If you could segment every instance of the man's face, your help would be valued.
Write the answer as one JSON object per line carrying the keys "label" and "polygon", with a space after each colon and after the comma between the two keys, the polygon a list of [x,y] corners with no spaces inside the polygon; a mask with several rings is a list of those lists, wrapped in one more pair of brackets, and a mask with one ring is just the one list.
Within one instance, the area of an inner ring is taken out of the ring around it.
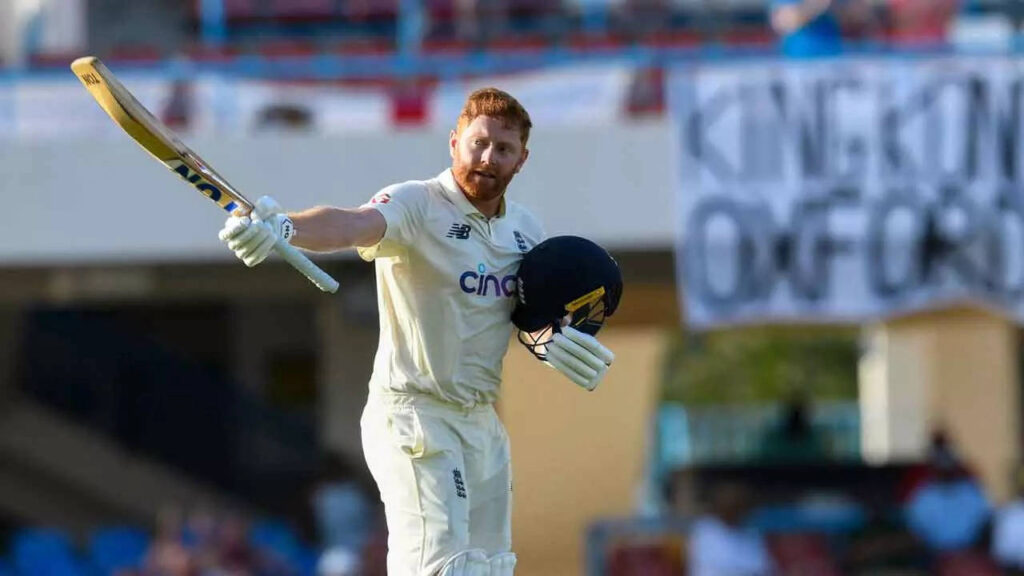
{"label": "man's face", "polygon": [[455,180],[470,199],[485,201],[497,199],[503,195],[510,181],[523,165],[528,154],[520,139],[519,129],[506,126],[502,120],[487,116],[478,116],[459,132],[453,131],[450,137],[450,152],[453,162],[452,167]]}

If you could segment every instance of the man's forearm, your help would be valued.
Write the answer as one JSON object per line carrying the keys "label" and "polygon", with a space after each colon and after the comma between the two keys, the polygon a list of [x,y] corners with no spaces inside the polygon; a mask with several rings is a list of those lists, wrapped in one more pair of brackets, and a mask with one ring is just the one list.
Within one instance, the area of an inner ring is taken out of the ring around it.
{"label": "man's forearm", "polygon": [[832,0],[805,0],[801,3],[781,6],[775,9],[772,14],[772,23],[778,32],[787,34],[800,28],[830,9],[832,4]]}
{"label": "man's forearm", "polygon": [[289,214],[295,226],[295,234],[291,240],[291,244],[304,249],[317,252],[330,252],[357,246],[371,246],[380,241],[386,230],[386,222],[381,214],[375,209],[368,207],[349,209],[321,206]]}

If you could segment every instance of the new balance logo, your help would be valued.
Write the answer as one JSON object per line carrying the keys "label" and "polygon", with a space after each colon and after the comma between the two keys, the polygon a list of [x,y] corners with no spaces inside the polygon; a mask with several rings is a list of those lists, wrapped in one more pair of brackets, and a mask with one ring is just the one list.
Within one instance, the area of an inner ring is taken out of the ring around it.
{"label": "new balance logo", "polygon": [[513,232],[516,244],[519,251],[524,253],[528,251],[528,247],[521,233],[517,230]]}
{"label": "new balance logo", "polygon": [[466,490],[461,471],[457,468],[453,470],[453,475],[457,498],[458,497],[466,500],[467,496]]}
{"label": "new balance logo", "polygon": [[446,235],[447,238],[453,238],[463,240],[470,238],[471,227],[467,224],[454,223],[451,227]]}

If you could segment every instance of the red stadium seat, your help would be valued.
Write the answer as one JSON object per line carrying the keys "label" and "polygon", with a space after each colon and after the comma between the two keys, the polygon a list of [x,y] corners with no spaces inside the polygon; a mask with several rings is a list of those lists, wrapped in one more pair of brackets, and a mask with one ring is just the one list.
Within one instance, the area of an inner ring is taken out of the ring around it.
{"label": "red stadium seat", "polygon": [[475,44],[467,40],[463,40],[450,38],[439,38],[437,39],[428,39],[423,42],[422,47],[422,51],[426,53],[443,54],[463,54],[474,50]]}
{"label": "red stadium seat", "polygon": [[685,545],[680,539],[667,537],[650,542],[628,543],[618,545],[611,550],[608,557],[607,576],[678,576],[685,573]]}
{"label": "red stadium seat", "polygon": [[353,56],[357,55],[368,56],[389,54],[394,52],[396,48],[392,40],[385,38],[352,38],[338,41],[331,44],[327,49],[328,52],[340,55],[349,55]]}
{"label": "red stadium seat", "polygon": [[612,33],[599,34],[587,33],[574,33],[569,36],[567,43],[569,48],[574,51],[583,52],[590,52],[613,51],[621,49],[626,43],[624,39]]}
{"label": "red stadium seat", "polygon": [[319,20],[328,19],[335,15],[335,8],[333,0],[271,0],[270,5],[270,16],[285,20]]}
{"label": "red stadium seat", "polygon": [[644,45],[659,48],[695,48],[701,45],[703,41],[701,35],[690,30],[665,30],[663,31],[657,31],[645,36],[640,42]]}
{"label": "red stadium seat", "polygon": [[1002,572],[992,559],[982,553],[971,551],[942,554],[937,561],[937,576],[1000,576]]}
{"label": "red stadium seat", "polygon": [[257,49],[262,56],[269,58],[284,57],[310,56],[316,54],[320,51],[318,46],[308,41],[300,40],[268,40],[257,45]]}
{"label": "red stadium seat", "polygon": [[728,45],[742,47],[769,47],[774,46],[777,41],[775,33],[770,28],[759,26],[740,26],[726,31],[722,35],[722,42]]}
{"label": "red stadium seat", "polygon": [[836,561],[832,556],[827,539],[824,534],[807,533],[795,533],[791,534],[771,534],[766,539],[769,550],[783,576],[841,576],[841,572]]}
{"label": "red stadium seat", "polygon": [[201,62],[221,63],[230,61],[238,57],[240,53],[239,48],[235,46],[221,45],[221,46],[197,43],[185,47],[184,51],[185,55],[191,60]]}
{"label": "red stadium seat", "polygon": [[354,21],[359,21],[392,19],[397,17],[398,9],[398,0],[347,0],[342,10],[344,18]]}
{"label": "red stadium seat", "polygon": [[[223,0],[225,18],[230,22],[252,20],[265,15],[259,13],[257,3],[260,0]],[[191,4],[191,18],[197,21],[200,17],[201,11],[201,0],[194,0]]]}
{"label": "red stadium seat", "polygon": [[82,55],[76,51],[74,52],[50,52],[34,53],[29,56],[29,66],[36,68],[58,68],[67,69],[71,62]]}
{"label": "red stadium seat", "polygon": [[154,46],[144,45],[123,45],[114,48],[106,58],[108,61],[126,63],[155,63],[160,61],[164,56],[160,48]]}
{"label": "red stadium seat", "polygon": [[541,52],[551,47],[551,42],[545,37],[535,35],[513,34],[495,38],[486,42],[485,48],[497,52],[507,52],[511,53],[520,52]]}

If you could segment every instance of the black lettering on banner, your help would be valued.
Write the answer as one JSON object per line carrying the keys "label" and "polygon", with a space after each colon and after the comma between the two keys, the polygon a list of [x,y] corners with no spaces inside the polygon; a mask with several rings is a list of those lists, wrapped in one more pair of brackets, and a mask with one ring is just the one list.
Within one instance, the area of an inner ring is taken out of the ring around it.
{"label": "black lettering on banner", "polygon": [[981,160],[981,138],[983,131],[990,130],[993,122],[993,112],[990,102],[990,96],[989,85],[986,80],[976,75],[970,75],[967,80],[967,97],[964,133],[964,164],[963,176],[967,179],[974,179],[979,177]]}
{"label": "black lettering on banner", "polygon": [[995,199],[995,205],[990,219],[985,229],[986,233],[985,238],[988,275],[985,279],[985,286],[992,295],[1003,301],[1018,301],[1024,294],[1024,217],[1024,202],[1017,190],[1004,186]]}
{"label": "black lettering on banner", "polygon": [[1010,83],[1006,114],[998,116],[997,137],[997,145],[1000,173],[1002,179],[1013,182],[1019,182],[1021,177],[1019,155],[1020,151],[1022,114],[1021,113],[1021,102],[1024,95],[1024,79],[1017,77]]}
{"label": "black lettering on banner", "polygon": [[[889,299],[903,297],[921,284],[921,239],[923,235],[925,209],[917,197],[911,193],[897,191],[887,195],[870,207],[867,228],[866,266],[868,286],[875,295]],[[904,233],[904,238],[893,238],[891,225],[900,221],[895,218],[901,214],[905,223],[909,217],[910,227]],[[896,264],[903,262],[904,269],[890,275],[894,260]],[[901,245],[911,252],[902,258],[897,258]]]}
{"label": "black lettering on banner", "polygon": [[785,270],[795,297],[810,302],[820,301],[829,294],[831,286],[829,270],[832,257],[838,245],[832,239],[828,226],[829,206],[825,198],[808,198],[798,201],[794,208],[791,220],[790,248],[787,260],[780,262],[779,268]]}
{"label": "black lettering on banner", "polygon": [[990,78],[974,74],[967,78],[967,102],[964,117],[964,145],[965,167],[963,179],[973,180],[990,175],[982,173],[982,166],[989,154],[995,157],[994,173],[990,176],[998,180],[1019,181],[1019,156],[1021,133],[1021,104],[1023,79],[1016,78],[1009,82],[1004,93],[995,90]]}
{"label": "black lettering on banner", "polygon": [[916,307],[963,297],[1002,305],[1024,319],[1024,147],[1024,70],[995,61],[976,66],[967,62],[950,65],[884,65],[864,73],[859,66],[735,74],[715,73],[707,86],[692,85],[691,90],[701,95],[683,111],[678,136],[696,169],[685,173],[693,187],[684,190],[685,225],[679,248],[687,300],[702,309],[701,322],[817,314],[848,319],[858,314],[878,315],[908,303]]}
{"label": "black lettering on banner", "polygon": [[966,287],[980,287],[983,276],[979,263],[972,260],[971,249],[981,238],[982,223],[978,205],[957,186],[947,185],[940,188],[938,201],[930,207],[926,216],[925,232],[922,239],[921,266],[922,279],[926,284],[936,285],[942,282],[941,271],[947,270]]}
{"label": "black lettering on banner", "polygon": [[731,181],[735,176],[736,170],[729,161],[727,155],[710,142],[709,137],[710,128],[729,108],[733,100],[732,95],[724,94],[724,90],[717,93],[702,107],[696,108],[690,116],[687,124],[685,137],[683,141],[687,143],[690,154],[705,168],[720,181]]}
{"label": "black lettering on banner", "polygon": [[[707,306],[722,310],[731,309],[770,291],[772,281],[763,277],[771,272],[771,257],[763,251],[770,244],[763,228],[758,234],[756,223],[752,226],[751,209],[726,196],[713,196],[701,200],[686,223],[685,262],[687,290]],[[729,225],[732,241],[709,241],[710,224],[717,222]],[[711,277],[711,269],[722,270],[726,265],[732,269],[720,275],[731,278],[729,285],[715,285]]]}
{"label": "black lettering on banner", "polygon": [[[886,180],[895,179],[904,180],[918,177],[923,170],[913,162],[909,146],[904,137],[903,129],[920,115],[925,114],[933,108],[937,93],[933,82],[925,85],[901,103],[888,102],[888,106],[882,112],[880,131],[880,145],[882,149],[882,175]],[[893,86],[885,86],[881,89],[890,98],[893,91]]]}

